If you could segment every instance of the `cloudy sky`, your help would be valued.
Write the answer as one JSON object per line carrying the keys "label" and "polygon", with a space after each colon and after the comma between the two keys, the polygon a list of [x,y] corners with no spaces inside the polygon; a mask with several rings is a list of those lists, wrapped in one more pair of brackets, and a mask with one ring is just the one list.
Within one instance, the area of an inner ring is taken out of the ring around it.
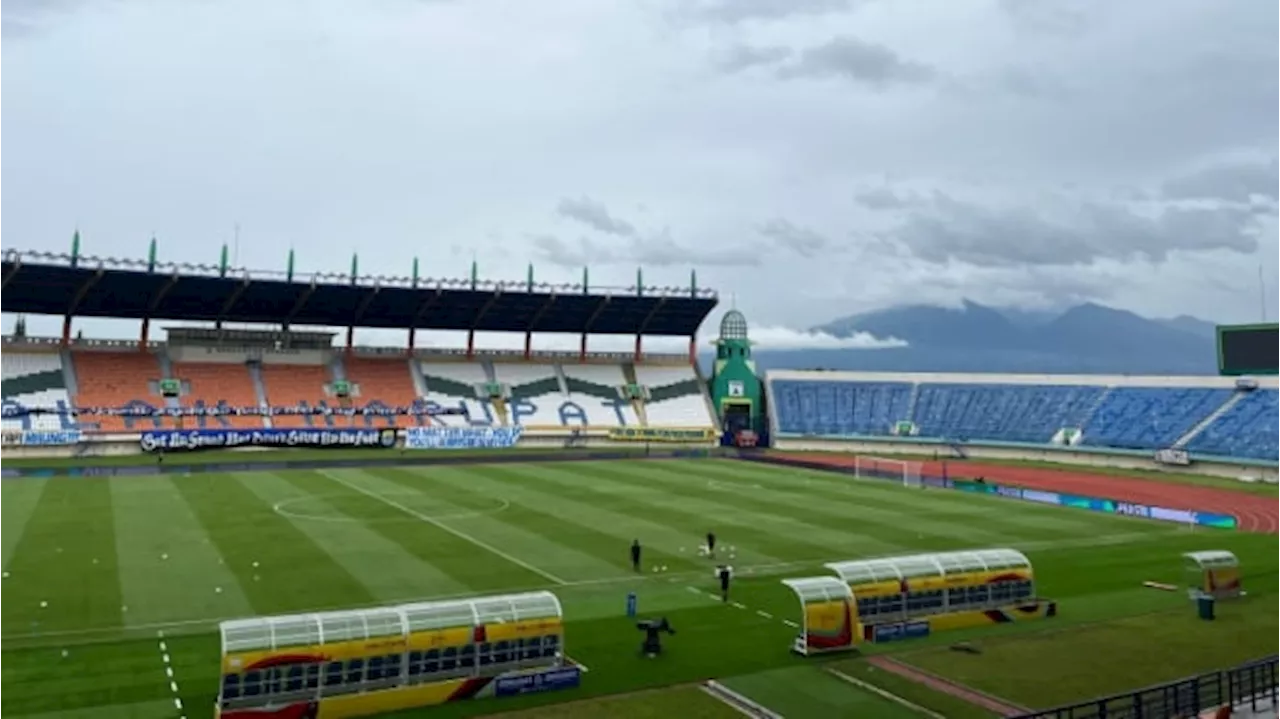
{"label": "cloudy sky", "polygon": [[292,246],[304,271],[345,269],[358,250],[364,272],[406,274],[415,256],[430,276],[464,276],[474,256],[487,278],[520,279],[531,261],[540,279],[572,282],[589,263],[594,283],[629,284],[643,265],[647,284],[687,284],[690,272],[778,336],[852,313],[895,304],[977,302],[1043,308],[1089,300],[1159,316],[1190,314],[1221,322],[1258,320],[1260,267],[1271,320],[1277,307],[1277,3],[1258,0],[730,0],[231,0],[9,0],[3,3],[3,248],[64,250],[78,225],[90,254],[142,257],[154,233],[164,259],[212,262],[239,225],[238,265],[281,269]]}

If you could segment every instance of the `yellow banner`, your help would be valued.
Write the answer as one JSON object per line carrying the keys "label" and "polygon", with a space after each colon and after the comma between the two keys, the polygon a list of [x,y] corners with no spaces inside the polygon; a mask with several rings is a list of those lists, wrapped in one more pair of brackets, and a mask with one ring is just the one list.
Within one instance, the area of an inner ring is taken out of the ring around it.
{"label": "yellow banner", "polygon": [[625,427],[609,429],[609,439],[615,441],[672,442],[705,442],[714,439],[714,431],[709,428],[662,428],[652,427],[640,428]]}

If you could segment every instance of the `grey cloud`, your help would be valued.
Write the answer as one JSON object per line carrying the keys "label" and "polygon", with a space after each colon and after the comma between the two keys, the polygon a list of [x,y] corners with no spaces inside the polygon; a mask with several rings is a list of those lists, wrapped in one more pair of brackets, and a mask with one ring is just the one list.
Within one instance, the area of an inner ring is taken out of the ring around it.
{"label": "grey cloud", "polygon": [[771,21],[799,15],[819,15],[843,12],[851,8],[854,3],[850,0],[706,0],[702,2],[690,2],[690,0],[681,0],[681,14],[696,20],[734,24],[752,20],[760,20]]}
{"label": "grey cloud", "polygon": [[759,264],[760,248],[748,246],[741,249],[729,248],[691,248],[677,242],[665,231],[639,240],[626,246],[602,242],[588,238],[579,238],[576,242],[566,241],[552,235],[543,234],[529,236],[535,251],[541,259],[556,265],[567,267],[579,267],[594,264],[634,264],[644,267],[661,268],[675,266],[708,267],[712,266],[731,267],[755,266]]}
{"label": "grey cloud", "polygon": [[1076,36],[1084,33],[1089,29],[1091,22],[1086,3],[1075,0],[1000,0],[1000,8],[1015,28],[1021,31],[1053,35]]}
{"label": "grey cloud", "polygon": [[774,218],[761,225],[758,230],[761,235],[775,243],[784,247],[805,258],[811,258],[817,255],[827,248],[830,244],[828,238],[811,229],[798,226],[783,218]]}
{"label": "grey cloud", "polygon": [[911,199],[900,195],[890,187],[884,186],[878,186],[858,191],[854,196],[855,203],[865,208],[873,210],[888,210],[901,208],[911,203]]}
{"label": "grey cloud", "polygon": [[778,74],[782,79],[805,78],[840,78],[877,88],[898,84],[913,85],[926,84],[938,78],[938,72],[928,65],[904,59],[888,47],[867,42],[851,36],[838,36],[823,44],[805,49],[795,62],[779,69]]}
{"label": "grey cloud", "polygon": [[1167,207],[1148,216],[1122,205],[1097,202],[1078,202],[1055,213],[1043,213],[1028,207],[994,208],[959,200],[937,192],[930,200],[909,211],[889,236],[914,256],[931,263],[962,262],[981,267],[1052,266],[1086,265],[1099,260],[1163,262],[1174,252],[1224,250],[1241,253],[1254,252],[1258,245],[1258,217],[1248,208],[1226,206],[1203,208]]}
{"label": "grey cloud", "polygon": [[1208,199],[1241,202],[1248,202],[1252,196],[1260,196],[1275,201],[1280,187],[1280,165],[1275,157],[1268,161],[1242,161],[1217,163],[1188,174],[1168,180],[1163,184],[1162,195],[1170,199]]}
{"label": "grey cloud", "polygon": [[783,46],[753,46],[741,44],[737,44],[722,52],[715,60],[715,65],[719,70],[729,73],[737,72],[764,65],[774,65],[790,58],[793,53],[791,49]]}
{"label": "grey cloud", "polygon": [[584,197],[577,199],[563,198],[557,206],[557,213],[563,217],[579,222],[603,233],[625,237],[633,237],[637,234],[634,226],[623,220],[612,216],[605,205],[588,197]]}

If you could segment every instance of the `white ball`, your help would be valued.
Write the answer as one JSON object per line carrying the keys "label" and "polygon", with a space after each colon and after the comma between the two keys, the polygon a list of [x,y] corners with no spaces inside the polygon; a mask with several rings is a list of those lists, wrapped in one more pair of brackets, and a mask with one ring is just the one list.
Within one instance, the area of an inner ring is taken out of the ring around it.
{"label": "white ball", "polygon": [[43,599],[40,603],[40,607],[43,608],[47,608],[48,606],[48,601],[44,600]]}
{"label": "white ball", "polygon": [[10,577],[10,573],[8,571],[4,571],[3,574],[3,578],[7,579],[8,578]]}
{"label": "white ball", "polygon": [[666,565],[662,565],[661,567],[661,571],[666,572],[668,568],[667,567]]}
{"label": "white ball", "polygon": [[69,651],[65,649],[61,650],[61,655],[64,659],[65,658],[69,656]]}
{"label": "white ball", "polygon": [[162,553],[161,558],[163,560],[167,560],[169,557],[170,556],[166,553]]}
{"label": "white ball", "polygon": [[128,608],[126,604],[124,607],[123,605],[121,611],[123,612],[127,612],[128,610]]}
{"label": "white ball", "polygon": [[99,561],[96,557],[92,560],[92,564],[96,565],[97,563],[98,565]]}
{"label": "white ball", "polygon": [[223,589],[220,587],[216,587],[215,589],[215,593],[219,593],[219,594],[223,592]]}
{"label": "white ball", "polygon": [[259,567],[259,563],[258,561],[254,561],[252,564],[252,565],[254,568],[258,568]]}
{"label": "white ball", "polygon": [[659,571],[659,567],[655,565],[652,569],[652,571],[656,573],[657,572]]}

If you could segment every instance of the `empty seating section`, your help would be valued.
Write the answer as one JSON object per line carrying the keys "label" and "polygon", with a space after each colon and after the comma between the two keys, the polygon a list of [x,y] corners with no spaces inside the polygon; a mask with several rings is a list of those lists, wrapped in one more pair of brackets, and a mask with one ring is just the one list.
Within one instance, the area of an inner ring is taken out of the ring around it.
{"label": "empty seating section", "polygon": [[[3,366],[3,402],[6,407],[61,409],[70,407],[72,403],[68,394],[60,356],[55,353],[28,354],[24,353],[5,352]],[[71,427],[75,421],[75,417],[50,414],[44,415],[36,414],[21,418],[3,419],[3,430],[19,430],[56,431]]]}
{"label": "empty seating section", "polygon": [[533,427],[538,426],[557,427],[562,425],[560,409],[569,398],[564,392],[554,364],[543,364],[494,362],[493,367],[496,381],[509,387],[510,423]]}
{"label": "empty seating section", "polygon": [[1050,441],[1058,430],[1067,427],[1079,427],[1088,411],[1103,394],[1104,388],[1097,386],[1049,385],[938,384],[927,383],[920,386],[913,419],[921,436],[963,440],[978,440],[1043,443]]}
{"label": "empty seating section", "polygon": [[[388,407],[411,407],[418,398],[411,372],[411,366],[406,359],[373,359],[352,357],[345,360],[346,379],[355,386],[353,402],[354,406],[363,406],[373,403],[380,403]],[[396,426],[405,427],[415,424],[410,417],[400,416],[392,419]],[[386,426],[380,418],[377,426]]]}
{"label": "empty seating section", "polygon": [[895,423],[908,419],[912,385],[908,383],[784,380],[772,381],[774,411],[780,432],[825,435],[856,435],[885,436],[890,434]]}
{"label": "empty seating section", "polygon": [[1199,432],[1186,446],[1189,451],[1196,454],[1236,457],[1275,461],[1278,457],[1280,433],[1280,394],[1277,390],[1259,389],[1244,395],[1231,407]]}
{"label": "empty seating section", "polygon": [[[482,385],[489,381],[483,365],[476,363],[453,362],[418,362],[426,384],[426,401],[444,407],[462,407],[468,411],[469,416],[440,416],[433,420],[436,425],[465,426],[472,421],[486,422],[485,405],[477,398],[476,385]],[[489,418],[489,422],[496,423],[496,418]]]}
{"label": "empty seating section", "polygon": [[714,427],[714,422],[700,384],[692,366],[677,367],[636,365],[635,371],[638,384],[648,387],[650,394],[646,407],[648,425],[656,427]]}
{"label": "empty seating section", "polygon": [[1098,406],[1083,428],[1083,444],[1090,446],[1151,450],[1169,447],[1226,402],[1232,394],[1231,389],[1154,387],[1114,387]]}
{"label": "empty seating section", "polygon": [[[183,383],[186,393],[179,399],[183,406],[203,406],[212,408],[224,404],[229,407],[258,407],[260,403],[246,365],[237,363],[173,363],[172,368],[173,377]],[[264,427],[263,418],[256,416],[224,416],[217,419],[205,420],[203,424],[209,428],[228,426],[238,428],[260,428]],[[193,420],[186,419],[183,426],[191,427]],[[199,427],[201,422],[198,417],[194,422]]]}
{"label": "empty seating section", "polygon": [[[140,403],[153,407],[164,407],[163,399],[151,391],[150,383],[161,378],[161,368],[155,355],[138,352],[77,352],[72,355],[78,393],[74,399],[77,406],[94,407],[123,407]],[[127,421],[122,417],[97,416],[89,418],[81,418],[82,429],[109,432],[139,431],[156,426],[150,421]]]}
{"label": "empty seating section", "polygon": [[627,380],[620,365],[583,363],[560,365],[571,400],[586,410],[589,426],[640,426],[640,420],[630,402],[621,402],[620,387],[626,384]]}
{"label": "empty seating section", "polygon": [[[265,364],[261,368],[261,376],[268,404],[273,407],[305,406],[310,407],[326,406],[339,407],[341,402],[327,394],[326,387],[331,382],[331,374],[325,365],[287,365]],[[348,426],[352,420],[345,418],[325,418],[306,415],[296,416],[276,416],[272,418],[272,426],[278,428],[331,426],[338,422]],[[244,379],[252,392],[251,378],[245,370]]]}

